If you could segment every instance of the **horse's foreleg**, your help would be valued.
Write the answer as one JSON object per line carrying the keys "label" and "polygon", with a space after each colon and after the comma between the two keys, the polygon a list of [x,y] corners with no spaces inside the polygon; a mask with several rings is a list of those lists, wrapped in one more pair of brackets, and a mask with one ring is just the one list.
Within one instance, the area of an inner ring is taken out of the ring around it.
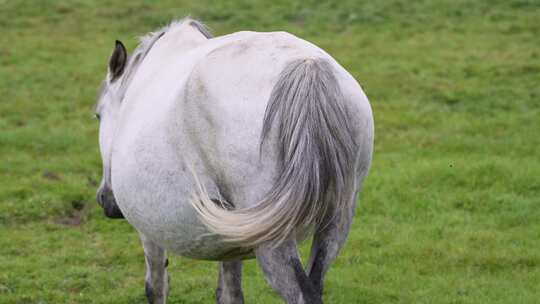
{"label": "horse's foreleg", "polygon": [[219,262],[219,270],[218,287],[216,291],[216,298],[218,304],[243,304],[244,302],[243,294],[241,285],[242,269],[242,261],[232,261],[228,262]]}
{"label": "horse's foreleg", "polygon": [[351,225],[354,213],[355,201],[349,210],[342,210],[335,215],[326,225],[318,230],[314,235],[309,262],[307,268],[307,273],[311,282],[314,286],[318,294],[322,296],[325,275],[331,264],[336,258],[340,250],[347,238]]}
{"label": "horse's foreleg", "polygon": [[295,240],[291,238],[275,248],[269,245],[262,246],[256,249],[255,252],[258,262],[262,268],[266,279],[276,292],[278,292],[285,301],[289,304],[318,304],[322,303],[321,297],[316,291],[313,285],[304,271],[298,252]]}
{"label": "horse's foreleg", "polygon": [[145,292],[149,304],[165,304],[169,288],[169,277],[166,269],[168,262],[166,255],[165,250],[161,248],[141,234],[140,236],[144,249],[146,266]]}

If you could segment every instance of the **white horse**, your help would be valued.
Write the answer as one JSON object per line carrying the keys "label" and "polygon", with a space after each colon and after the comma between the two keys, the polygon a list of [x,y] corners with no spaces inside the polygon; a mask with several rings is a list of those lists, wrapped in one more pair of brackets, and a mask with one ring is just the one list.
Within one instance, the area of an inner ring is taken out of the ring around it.
{"label": "white horse", "polygon": [[[117,41],[109,63],[109,70],[102,87],[96,110],[100,123],[99,141],[103,165],[103,180],[98,191],[98,201],[107,216],[127,219],[140,233],[146,257],[146,295],[150,303],[165,303],[168,291],[168,280],[166,251],[191,258],[221,261],[217,293],[217,303],[244,303],[241,288],[241,259],[256,257],[270,285],[289,303],[321,303],[324,276],[346,239],[354,213],[358,193],[370,167],[374,134],[373,118],[368,100],[356,80],[328,54],[314,45],[285,32],[240,32],[214,38],[200,22],[186,18],[147,35],[130,57],[121,42]],[[310,259],[304,271],[297,249],[297,243],[309,235],[314,235]]]}

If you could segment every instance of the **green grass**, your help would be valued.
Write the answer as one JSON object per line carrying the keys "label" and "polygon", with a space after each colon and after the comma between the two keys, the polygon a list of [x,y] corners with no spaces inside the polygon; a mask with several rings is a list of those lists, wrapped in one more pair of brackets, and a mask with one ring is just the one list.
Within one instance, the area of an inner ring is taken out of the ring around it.
{"label": "green grass", "polygon": [[[319,1],[223,1],[142,1],[36,1],[0,0],[0,303],[143,303],[144,257],[135,231],[126,222],[106,220],[93,198],[100,176],[100,161],[97,144],[97,123],[92,116],[98,86],[103,77],[114,39],[121,39],[132,49],[137,43],[136,36],[151,31],[174,18],[189,14],[206,22],[217,35],[248,29],[260,31],[287,30],[326,49],[359,80],[371,100],[376,122],[376,144],[373,164],[349,239],[328,275],[324,297],[327,303],[539,303],[540,295],[540,0],[515,0],[367,1],[345,0],[326,3]],[[171,257],[171,303],[212,303],[217,271],[216,263]],[[249,261],[244,272],[244,289],[247,303],[277,303],[281,301],[266,284],[254,261]]]}

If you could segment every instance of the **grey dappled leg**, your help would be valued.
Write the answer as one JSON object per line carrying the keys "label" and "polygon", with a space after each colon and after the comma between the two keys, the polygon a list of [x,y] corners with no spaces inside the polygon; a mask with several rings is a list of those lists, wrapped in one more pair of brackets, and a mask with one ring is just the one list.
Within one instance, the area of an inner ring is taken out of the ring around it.
{"label": "grey dappled leg", "polygon": [[161,248],[151,241],[145,238],[141,233],[140,237],[144,248],[146,265],[145,293],[149,304],[162,304],[166,303],[169,287],[169,281],[168,274],[166,269],[168,262],[166,255],[165,250]]}
{"label": "grey dappled leg", "polygon": [[256,249],[255,252],[258,262],[262,269],[266,279],[275,291],[278,292],[285,301],[290,304],[317,304],[322,303],[320,296],[315,289],[304,270],[299,256],[296,243],[293,239],[289,239],[279,246],[274,248],[271,246],[264,245]]}
{"label": "grey dappled leg", "polygon": [[243,304],[244,302],[243,294],[241,285],[242,269],[242,261],[232,261],[228,262],[219,262],[219,270],[218,287],[216,291],[216,298],[218,304]]}
{"label": "grey dappled leg", "polygon": [[315,233],[313,240],[310,257],[307,268],[307,273],[311,282],[319,295],[322,295],[325,275],[331,264],[336,258],[340,250],[347,238],[351,225],[354,213],[354,204],[350,210],[345,210],[345,212],[339,212],[321,229]]}

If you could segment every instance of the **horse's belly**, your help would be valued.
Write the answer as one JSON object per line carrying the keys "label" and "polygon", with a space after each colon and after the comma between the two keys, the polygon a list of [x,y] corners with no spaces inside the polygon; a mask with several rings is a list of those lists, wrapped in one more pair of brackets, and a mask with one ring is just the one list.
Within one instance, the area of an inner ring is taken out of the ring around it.
{"label": "horse's belly", "polygon": [[167,204],[153,202],[132,202],[124,200],[119,200],[118,204],[126,219],[141,233],[170,252],[176,254],[196,259],[219,260],[235,259],[247,257],[249,253],[223,241],[220,237],[209,232],[205,227],[198,219],[196,212],[190,206],[171,208],[171,205]]}
{"label": "horse's belly", "polygon": [[173,155],[166,155],[166,149],[161,148],[157,145],[148,145],[160,149],[159,153],[149,150],[153,157],[152,161],[145,161],[145,155],[133,148],[117,149],[111,174],[113,190],[118,205],[126,219],[141,233],[168,251],[180,255],[197,259],[222,260],[243,258],[249,256],[249,252],[238,248],[231,244],[223,241],[220,237],[210,232],[199,219],[195,210],[188,201],[192,198],[191,176],[180,166]]}

